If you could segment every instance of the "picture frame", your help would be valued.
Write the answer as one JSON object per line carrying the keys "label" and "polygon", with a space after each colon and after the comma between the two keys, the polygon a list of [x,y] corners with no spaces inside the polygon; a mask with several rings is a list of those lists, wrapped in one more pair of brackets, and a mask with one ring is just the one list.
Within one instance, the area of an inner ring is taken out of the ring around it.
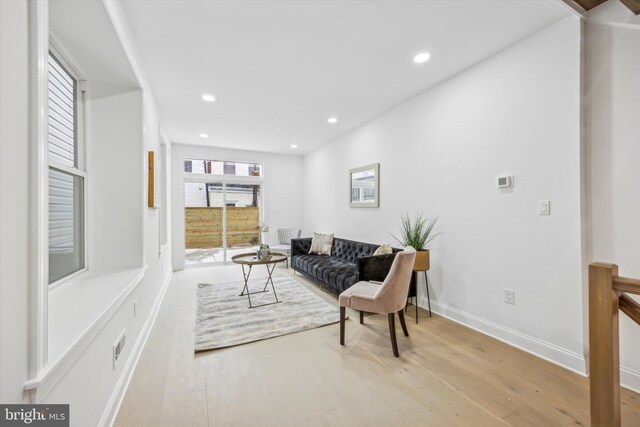
{"label": "picture frame", "polygon": [[354,208],[379,208],[379,193],[380,163],[371,164],[355,168],[349,170],[348,178],[349,192],[349,207]]}
{"label": "picture frame", "polygon": [[150,208],[159,209],[161,200],[161,162],[158,154],[153,151],[148,151],[148,207]]}

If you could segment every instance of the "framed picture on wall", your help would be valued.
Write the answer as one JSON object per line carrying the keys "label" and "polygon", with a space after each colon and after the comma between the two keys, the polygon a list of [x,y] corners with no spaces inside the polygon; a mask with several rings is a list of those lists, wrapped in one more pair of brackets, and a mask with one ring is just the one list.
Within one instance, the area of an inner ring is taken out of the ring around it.
{"label": "framed picture on wall", "polygon": [[148,207],[157,209],[160,208],[161,196],[161,164],[160,159],[157,153],[153,151],[149,151],[148,156]]}
{"label": "framed picture on wall", "polygon": [[375,208],[379,207],[379,163],[372,164],[352,169],[349,170],[349,206],[355,208]]}

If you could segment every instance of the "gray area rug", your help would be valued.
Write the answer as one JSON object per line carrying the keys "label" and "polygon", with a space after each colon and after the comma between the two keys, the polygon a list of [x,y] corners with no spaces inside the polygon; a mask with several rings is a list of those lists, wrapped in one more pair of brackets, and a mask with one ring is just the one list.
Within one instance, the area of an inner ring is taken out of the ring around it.
{"label": "gray area rug", "polygon": [[[278,299],[283,302],[249,309],[247,296],[239,296],[244,285],[243,281],[211,284],[199,283],[197,291],[197,312],[195,332],[195,352],[237,345],[289,334],[339,322],[339,308],[337,302],[333,304],[327,302],[307,289],[293,278],[288,276],[274,276],[273,279]],[[269,291],[251,296],[252,305],[256,305],[275,301],[270,285]],[[267,278],[251,279],[248,286],[251,292],[262,291]]]}

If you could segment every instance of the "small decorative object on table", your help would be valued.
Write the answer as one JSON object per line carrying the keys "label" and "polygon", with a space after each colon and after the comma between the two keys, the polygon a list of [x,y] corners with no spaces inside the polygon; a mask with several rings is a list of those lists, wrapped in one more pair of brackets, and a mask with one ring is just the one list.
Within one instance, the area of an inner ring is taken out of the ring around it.
{"label": "small decorative object on table", "polygon": [[412,281],[412,285],[410,288],[408,298],[412,297],[416,297],[416,324],[418,321],[417,298],[417,276],[416,272],[423,271],[425,276],[425,283],[427,295],[429,311],[429,315],[431,318],[431,311],[427,272],[430,267],[430,255],[429,250],[425,248],[427,244],[433,240],[438,234],[433,234],[433,229],[438,218],[424,218],[422,212],[413,219],[407,214],[401,216],[401,221],[402,225],[400,237],[393,236],[401,245],[413,247],[417,251],[414,263]]}
{"label": "small decorative object on table", "polygon": [[259,260],[263,260],[268,261],[271,257],[271,252],[269,248],[269,245],[265,244],[261,244],[259,249],[256,254],[257,259]]}
{"label": "small decorative object on table", "polygon": [[268,241],[268,237],[265,239],[263,239],[263,234],[268,234],[269,230],[269,226],[264,222],[261,222],[259,226],[260,232],[260,240],[261,244],[263,243],[267,243]]}

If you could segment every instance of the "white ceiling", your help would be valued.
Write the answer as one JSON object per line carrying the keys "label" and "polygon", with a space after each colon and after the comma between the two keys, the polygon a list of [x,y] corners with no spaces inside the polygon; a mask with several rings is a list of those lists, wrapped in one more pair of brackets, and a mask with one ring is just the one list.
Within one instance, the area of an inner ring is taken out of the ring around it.
{"label": "white ceiling", "polygon": [[[164,128],[173,142],[292,154],[304,154],[373,118],[396,105],[571,13],[560,0],[328,1],[172,1],[126,0],[123,4],[145,69],[158,102]],[[425,65],[413,64],[412,57],[422,51],[429,51],[433,57]],[[202,93],[211,93],[217,98],[213,104],[201,100]],[[333,125],[326,123],[330,116],[338,116],[339,122]],[[291,150],[289,144],[299,144],[298,150]],[[208,133],[209,139],[200,138],[199,133]]]}

